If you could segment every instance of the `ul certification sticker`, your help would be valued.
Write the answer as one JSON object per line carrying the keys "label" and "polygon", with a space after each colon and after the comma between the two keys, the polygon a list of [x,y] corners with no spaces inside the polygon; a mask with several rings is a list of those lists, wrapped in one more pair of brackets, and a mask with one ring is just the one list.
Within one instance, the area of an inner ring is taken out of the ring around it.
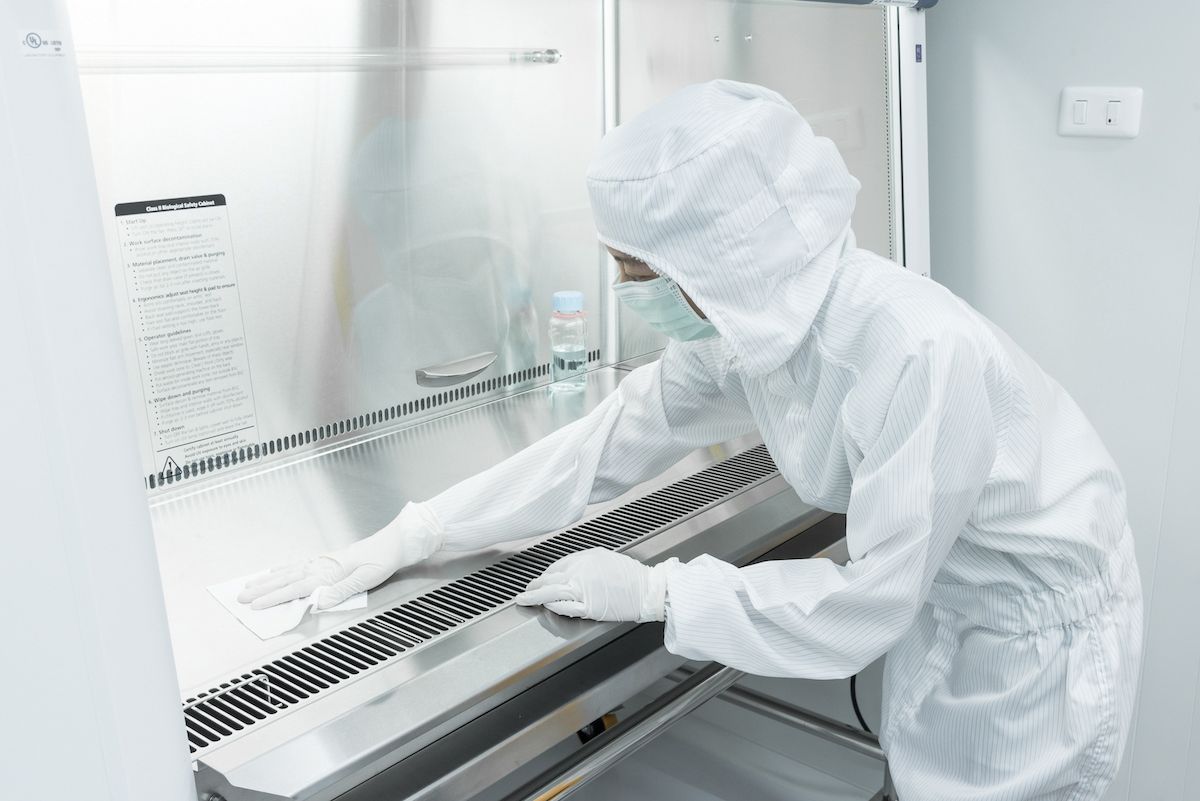
{"label": "ul certification sticker", "polygon": [[221,194],[124,203],[116,205],[117,230],[122,253],[134,337],[152,449],[148,462],[149,470],[168,472],[237,450],[257,439],[257,420],[225,197]]}
{"label": "ul certification sticker", "polygon": [[65,55],[63,37],[54,32],[39,29],[35,30],[21,29],[18,36],[20,53],[26,58],[61,58]]}

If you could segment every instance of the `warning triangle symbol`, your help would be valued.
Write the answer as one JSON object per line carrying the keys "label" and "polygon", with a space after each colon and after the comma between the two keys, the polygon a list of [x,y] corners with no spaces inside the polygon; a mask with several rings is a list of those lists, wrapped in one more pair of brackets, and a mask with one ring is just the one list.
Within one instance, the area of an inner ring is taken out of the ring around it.
{"label": "warning triangle symbol", "polygon": [[165,474],[173,474],[181,470],[172,457],[168,457],[164,465],[162,472]]}

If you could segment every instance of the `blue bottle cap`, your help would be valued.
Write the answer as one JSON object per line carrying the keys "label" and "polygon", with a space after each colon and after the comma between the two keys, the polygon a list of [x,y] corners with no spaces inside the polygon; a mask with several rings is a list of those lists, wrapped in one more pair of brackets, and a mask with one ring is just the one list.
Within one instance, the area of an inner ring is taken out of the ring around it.
{"label": "blue bottle cap", "polygon": [[583,293],[579,291],[569,290],[555,292],[553,296],[553,311],[567,314],[579,312],[583,310]]}

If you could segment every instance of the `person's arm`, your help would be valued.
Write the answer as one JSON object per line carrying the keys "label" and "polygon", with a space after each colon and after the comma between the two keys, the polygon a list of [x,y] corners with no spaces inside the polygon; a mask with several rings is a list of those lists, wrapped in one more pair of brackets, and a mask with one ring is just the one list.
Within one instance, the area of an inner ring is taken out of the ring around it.
{"label": "person's arm", "polygon": [[587,504],[607,500],[665,470],[695,448],[753,431],[753,421],[738,388],[729,389],[709,373],[696,347],[671,346],[657,362],[633,370],[612,394],[587,416],[555,432],[499,464],[452,487],[424,503],[409,503],[386,527],[344,549],[276,570],[250,581],[238,600],[261,608],[307,596],[322,587],[317,606],[325,609],[383,582],[396,571],[426,559],[439,550],[471,550],[564,527],[580,517]]}
{"label": "person's arm", "polygon": [[878,436],[866,446],[854,476],[848,511],[847,539],[852,561],[841,567],[826,559],[777,561],[739,568],[706,556],[666,570],[667,625],[666,646],[671,652],[693,659],[714,660],[754,674],[811,678],[840,678],[855,673],[889,649],[909,628],[950,548],[972,514],[996,455],[996,438],[983,367],[972,344],[951,342],[929,348],[905,366]]}
{"label": "person's arm", "polygon": [[739,391],[730,392],[709,374],[694,348],[671,346],[660,360],[632,371],[612,394],[587,416],[559,430],[503,462],[446,490],[424,504],[442,522],[444,550],[467,550],[555,530],[578,520],[588,504],[609,500],[641,482],[658,475],[694,449],[747,433],[755,426]]}

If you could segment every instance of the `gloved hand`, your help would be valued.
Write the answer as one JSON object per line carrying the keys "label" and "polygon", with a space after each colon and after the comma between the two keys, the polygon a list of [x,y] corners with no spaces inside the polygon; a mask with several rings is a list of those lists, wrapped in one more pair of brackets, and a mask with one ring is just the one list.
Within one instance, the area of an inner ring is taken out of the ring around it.
{"label": "gloved hand", "polygon": [[328,609],[354,595],[379,585],[397,571],[426,559],[440,548],[443,540],[443,528],[435,514],[423,504],[408,503],[392,522],[374,534],[343,549],[296,564],[279,568],[249,581],[236,600],[242,603],[250,603],[253,609],[262,609],[309,595],[320,586],[324,588],[317,598],[318,609]]}
{"label": "gloved hand", "polygon": [[644,622],[664,620],[668,570],[679,561],[675,559],[650,567],[622,554],[598,548],[567,555],[553,563],[514,600],[521,605],[541,605],[561,615],[607,621],[631,621]]}

